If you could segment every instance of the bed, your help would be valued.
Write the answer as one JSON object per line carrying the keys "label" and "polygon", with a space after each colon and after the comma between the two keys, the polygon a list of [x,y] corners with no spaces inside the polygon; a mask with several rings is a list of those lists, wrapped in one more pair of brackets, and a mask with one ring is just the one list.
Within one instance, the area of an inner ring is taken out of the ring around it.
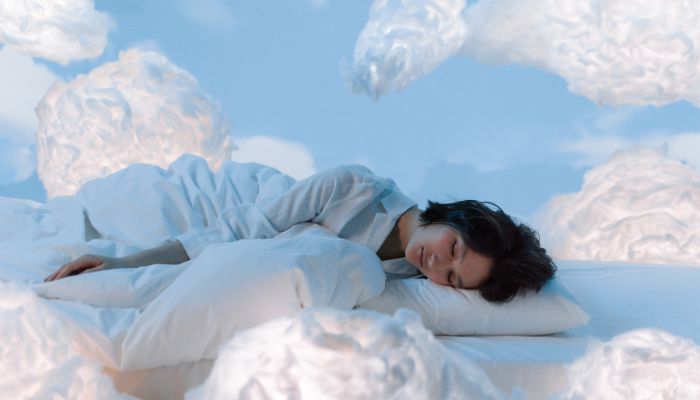
{"label": "bed", "polygon": [[[350,309],[383,291],[384,275],[374,252],[316,228],[299,226],[306,236],[289,236],[286,243],[260,239],[211,246],[196,259],[179,266],[156,265],[131,271],[115,270],[86,274],[46,286],[40,280],[66,261],[88,252],[120,257],[143,249],[134,246],[142,240],[123,241],[116,237],[99,237],[85,217],[85,207],[79,198],[60,197],[43,204],[23,200],[0,198],[0,315],[4,329],[0,370],[0,390],[19,398],[48,396],[55,392],[85,395],[87,389],[99,386],[107,391],[91,397],[108,398],[119,391],[142,399],[179,398],[214,374],[222,347],[231,341],[215,332],[254,332],[262,322],[286,320],[292,326],[299,311],[320,305],[344,311],[338,313],[304,314],[310,324],[301,326],[302,332],[330,314],[329,325],[321,336],[343,349],[343,343],[355,343],[353,336],[374,329],[399,343],[420,336],[416,355],[422,351],[433,371],[404,370],[414,377],[404,382],[434,378],[435,391],[442,383],[454,385],[453,398],[461,398],[459,390],[474,390],[499,398],[493,388],[506,396],[514,394],[536,399],[583,389],[591,397],[612,397],[604,390],[627,390],[644,382],[683,391],[681,395],[700,397],[700,313],[694,295],[700,285],[700,267],[571,261],[559,261],[558,277],[592,319],[586,326],[547,336],[437,336],[437,341],[409,315],[394,316],[387,320],[375,314],[360,314],[360,325],[338,323],[359,313]],[[591,382],[604,382],[595,376],[596,369],[612,376],[629,376],[630,358],[608,359],[618,348],[638,358],[636,378],[624,378],[613,388],[591,388]],[[246,269],[233,271],[213,267],[231,262],[232,253]],[[640,375],[638,371],[671,370],[675,377]],[[287,267],[288,255],[308,260],[303,266]],[[472,386],[462,386],[453,378],[467,373]],[[247,296],[258,298],[261,292],[274,294],[252,304]],[[241,334],[249,345],[257,345],[255,336]],[[216,291],[232,294],[224,298],[207,296]],[[151,235],[147,248],[159,243],[156,235]],[[228,310],[236,310],[235,318],[223,318]],[[238,283],[240,275],[248,278],[245,285]],[[264,265],[271,259],[279,261],[278,265]],[[665,368],[654,363],[665,360]],[[142,232],[138,222],[133,230]]]}
{"label": "bed", "polygon": [[591,344],[600,341],[604,342],[626,332],[650,328],[661,329],[674,335],[692,340],[696,344],[700,343],[700,309],[695,300],[700,281],[700,268],[687,266],[639,264],[608,262],[560,261],[558,275],[591,317],[590,323],[583,327],[555,335],[530,337],[520,336],[488,337],[441,337],[441,342],[456,356],[474,361],[483,367],[493,382],[507,393],[519,391],[534,399],[548,397],[566,390],[569,385],[569,375],[568,366],[585,355]]}
{"label": "bed", "polygon": [[[493,384],[507,394],[522,395],[529,399],[549,398],[566,391],[570,385],[569,365],[585,356],[592,344],[605,342],[622,333],[649,328],[659,329],[700,344],[700,310],[693,301],[700,283],[700,269],[689,266],[638,264],[610,262],[560,261],[558,275],[591,317],[589,325],[558,334],[539,336],[438,336],[439,342],[459,361],[474,362],[485,371]],[[204,382],[213,365],[212,360],[139,371],[123,372],[106,369],[118,389],[140,398],[180,398],[188,389]]]}

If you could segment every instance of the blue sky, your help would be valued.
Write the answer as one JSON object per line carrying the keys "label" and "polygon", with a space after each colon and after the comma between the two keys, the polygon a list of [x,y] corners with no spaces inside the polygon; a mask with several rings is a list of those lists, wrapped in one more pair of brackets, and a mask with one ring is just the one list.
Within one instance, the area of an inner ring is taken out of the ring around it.
{"label": "blue sky", "polygon": [[[404,191],[423,204],[427,198],[442,200],[468,197],[495,201],[517,215],[528,215],[552,195],[578,190],[584,171],[603,160],[618,147],[688,132],[700,132],[700,110],[688,102],[677,102],[663,107],[645,106],[606,107],[569,91],[564,78],[537,68],[515,65],[487,65],[464,56],[451,57],[429,74],[414,81],[403,90],[391,92],[377,100],[350,91],[346,79],[353,62],[353,48],[368,18],[371,1],[358,0],[350,2],[295,0],[265,4],[237,1],[173,1],[97,0],[95,8],[109,15],[113,21],[104,53],[95,59],[62,65],[36,58],[34,62],[44,66],[66,82],[118,57],[119,52],[135,46],[158,50],[174,63],[194,75],[203,89],[219,102],[232,124],[232,140],[263,135],[299,144],[307,148],[317,170],[345,163],[363,163],[381,175],[393,177]],[[13,181],[12,170],[6,155],[0,161],[0,195],[45,200],[45,196],[35,175],[25,181]],[[0,117],[0,145],[9,151],[12,136],[28,134]],[[0,96],[13,97],[7,91]],[[0,73],[7,74],[1,63]]]}

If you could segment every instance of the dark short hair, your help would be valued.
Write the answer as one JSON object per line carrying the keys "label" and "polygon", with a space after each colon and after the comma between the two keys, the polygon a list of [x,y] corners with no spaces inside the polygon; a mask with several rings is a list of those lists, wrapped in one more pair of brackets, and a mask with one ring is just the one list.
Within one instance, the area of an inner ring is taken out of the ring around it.
{"label": "dark short hair", "polygon": [[478,288],[482,297],[491,302],[506,302],[518,294],[530,290],[538,291],[555,273],[556,267],[551,258],[541,246],[537,233],[525,224],[517,223],[499,207],[493,203],[474,200],[465,200],[451,203],[440,203],[428,201],[428,207],[419,216],[421,225],[440,224],[451,226],[459,231],[466,244],[477,253],[491,257],[494,262],[489,276]]}

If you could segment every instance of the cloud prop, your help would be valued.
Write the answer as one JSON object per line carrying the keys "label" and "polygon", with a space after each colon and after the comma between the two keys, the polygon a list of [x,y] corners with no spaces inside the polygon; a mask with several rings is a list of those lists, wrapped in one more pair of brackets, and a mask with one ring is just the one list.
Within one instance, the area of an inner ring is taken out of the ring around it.
{"label": "cloud prop", "polygon": [[536,213],[534,220],[541,234],[544,244],[555,257],[566,259],[610,260],[700,265],[700,177],[700,172],[688,165],[671,159],[661,150],[639,147],[623,152],[617,153],[605,164],[595,167],[586,173],[581,190],[577,193],[557,196],[552,199]]}
{"label": "cloud prop", "polygon": [[466,6],[463,0],[376,0],[370,10],[369,19],[359,37],[354,49],[354,62],[351,79],[351,86],[354,91],[365,92],[371,96],[377,98],[389,91],[402,89],[419,77],[427,74],[460,49],[466,34],[466,26],[462,14]]}
{"label": "cloud prop", "polygon": [[74,194],[81,185],[91,179],[104,176],[136,162],[149,163],[165,167],[185,152],[196,154],[208,160],[212,169],[218,169],[223,161],[229,159],[233,146],[228,136],[230,127],[218,104],[201,88],[195,78],[186,71],[174,65],[161,54],[137,49],[121,52],[117,61],[105,64],[67,83],[59,82],[53,85],[36,108],[39,121],[37,136],[37,172],[45,186],[49,197]]}
{"label": "cloud prop", "polygon": [[[411,12],[415,9],[413,2],[396,2],[392,8],[384,6],[386,0],[376,0],[368,22],[356,45],[354,64],[353,86],[375,97],[389,90],[402,89],[415,79],[427,74],[451,55],[465,55],[487,63],[513,63],[534,66],[559,75],[565,79],[570,90],[600,104],[617,105],[629,104],[658,106],[685,99],[700,107],[700,2],[684,0],[522,0],[481,0],[466,8],[465,1],[432,0],[425,2],[424,9],[446,9],[448,3],[452,12],[450,18],[436,18],[430,13]],[[424,38],[439,38],[428,43]],[[466,34],[444,34],[461,31]]]}
{"label": "cloud prop", "polygon": [[27,288],[18,284],[1,282],[0,287],[0,326],[2,326],[2,341],[0,345],[0,392],[4,398],[11,399],[130,399],[131,397],[120,394],[116,391],[110,378],[102,373],[102,366],[77,354],[70,344],[71,336],[69,329]]}
{"label": "cloud prop", "polygon": [[700,397],[700,348],[691,341],[657,329],[638,329],[620,335],[605,343],[599,343],[589,348],[585,356],[577,360],[569,369],[569,388],[559,398],[568,399],[607,399],[611,400],[664,398],[683,399],[696,399]]}
{"label": "cloud prop", "polygon": [[18,53],[47,59],[64,65],[73,60],[94,58],[102,54],[107,43],[107,35],[110,22],[108,15],[95,10],[93,0],[0,0],[0,42],[5,44]]}
{"label": "cloud prop", "polygon": [[309,309],[301,312],[295,317],[281,318],[239,334],[223,347],[210,375],[203,385],[189,392],[186,399],[237,398],[267,398],[382,399],[418,398],[433,399],[459,399],[468,398],[491,399],[505,398],[479,367],[469,362],[457,362],[449,357],[446,350],[422,325],[417,315],[406,310],[400,310],[392,317],[364,310],[342,311],[327,309]]}

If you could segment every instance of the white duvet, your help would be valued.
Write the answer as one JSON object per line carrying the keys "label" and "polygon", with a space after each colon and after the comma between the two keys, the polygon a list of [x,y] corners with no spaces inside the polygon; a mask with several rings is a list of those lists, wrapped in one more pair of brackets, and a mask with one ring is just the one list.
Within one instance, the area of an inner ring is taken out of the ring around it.
{"label": "white duvet", "polygon": [[[118,179],[86,185],[76,197],[58,197],[43,205],[27,201],[0,198],[0,280],[25,283],[44,298],[53,300],[46,303],[72,330],[80,350],[106,366],[121,370],[142,369],[215,358],[219,347],[237,332],[281,316],[290,316],[302,309],[318,305],[348,310],[380,293],[385,285],[380,261],[370,249],[340,238],[316,224],[299,224],[272,239],[249,239],[212,245],[196,258],[177,266],[159,265],[135,269],[119,269],[81,275],[46,283],[42,279],[65,262],[87,252],[111,256],[120,256],[158,245],[214,217],[227,202],[247,203],[264,192],[282,191],[293,181],[273,169],[253,164],[240,164],[228,175],[210,173],[196,158],[184,158],[173,164],[165,181],[157,169],[135,167]],[[217,185],[223,176],[236,182]]]}
{"label": "white duvet", "polygon": [[[474,364],[455,362],[414,314],[406,313],[392,317],[368,311],[345,311],[379,293],[384,287],[384,275],[379,260],[369,249],[331,235],[318,225],[304,224],[273,239],[244,240],[212,246],[194,260],[179,266],[160,265],[130,270],[114,270],[82,275],[49,283],[1,284],[0,313],[4,330],[0,367],[0,391],[18,398],[129,398],[116,392],[108,378],[101,374],[101,366],[122,370],[137,370],[219,358],[208,381],[199,389],[190,393],[189,398],[315,398],[320,392],[337,399],[388,398],[418,397],[459,399],[466,395],[497,399],[503,396]],[[46,297],[39,299],[29,288]],[[316,309],[319,304],[334,309]]]}
{"label": "white duvet", "polygon": [[[470,372],[450,359],[416,317],[390,317],[371,312],[348,311],[382,292],[385,279],[380,260],[369,248],[338,237],[317,224],[299,224],[271,239],[248,239],[208,246],[198,257],[180,265],[156,265],[142,268],[101,271],[44,283],[43,278],[66,262],[88,252],[111,256],[121,256],[154,246],[211,219],[228,202],[244,203],[264,193],[273,193],[286,189],[294,181],[270,168],[249,163],[225,176],[235,182],[218,182],[225,174],[204,173],[186,158],[174,166],[178,171],[166,177],[149,175],[154,170],[133,168],[128,176],[111,180],[112,187],[88,184],[74,197],[56,197],[45,204],[13,199],[0,199],[0,316],[3,329],[0,372],[10,377],[0,383],[1,392],[16,398],[77,397],[112,398],[120,396],[100,372],[102,367],[123,371],[141,370],[217,359],[220,349],[238,333],[247,330],[249,338],[258,335],[249,329],[269,321],[294,321],[300,310],[321,306],[330,307],[304,319],[296,340],[308,339],[319,347],[307,354],[321,353],[330,345],[338,361],[355,349],[357,359],[375,366],[376,385],[369,393],[402,394],[418,376],[435,380],[425,391],[460,399],[466,390],[494,397],[500,396],[475,366]],[[319,343],[317,335],[309,331],[315,320],[322,321],[324,340],[344,340],[349,348],[337,347],[340,343]],[[475,378],[470,385],[456,378],[466,371]],[[452,378],[443,382],[442,370],[453,370]],[[382,361],[396,366],[382,374]],[[425,376],[420,371],[430,368],[435,371]],[[365,344],[360,347],[352,345],[352,339]],[[11,372],[17,365],[24,375]],[[346,399],[350,392],[339,390]]]}
{"label": "white duvet", "polygon": [[237,332],[281,316],[290,316],[304,308],[319,305],[348,310],[382,291],[384,278],[379,260],[366,248],[330,235],[318,226],[309,224],[274,239],[243,240],[211,246],[195,259],[180,266],[161,265],[131,270],[115,270],[78,276],[49,283],[34,284],[33,288],[43,297],[64,300],[51,302],[51,306],[68,321],[80,338],[78,343],[87,353],[95,355],[103,365],[120,370],[144,369],[206,359],[215,359],[219,347]]}

